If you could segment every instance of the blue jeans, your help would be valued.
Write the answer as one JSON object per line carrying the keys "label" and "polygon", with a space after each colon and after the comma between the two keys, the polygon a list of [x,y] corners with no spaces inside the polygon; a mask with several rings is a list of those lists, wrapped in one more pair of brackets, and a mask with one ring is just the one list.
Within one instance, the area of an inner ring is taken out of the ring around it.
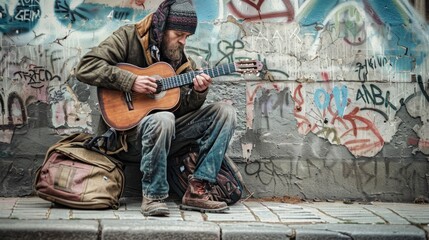
{"label": "blue jeans", "polygon": [[167,179],[167,161],[169,156],[173,156],[184,147],[192,143],[197,143],[199,147],[199,158],[197,167],[193,175],[197,179],[215,182],[216,178],[236,125],[236,115],[235,110],[232,106],[222,103],[214,103],[176,119],[173,113],[165,111],[151,114],[143,118],[138,127],[133,132],[129,133],[127,138],[128,148],[128,152],[121,154],[120,158],[125,158],[128,160],[140,158],[140,169],[143,175],[142,180],[142,188],[143,196],[150,199],[164,199],[168,197],[169,187]]}

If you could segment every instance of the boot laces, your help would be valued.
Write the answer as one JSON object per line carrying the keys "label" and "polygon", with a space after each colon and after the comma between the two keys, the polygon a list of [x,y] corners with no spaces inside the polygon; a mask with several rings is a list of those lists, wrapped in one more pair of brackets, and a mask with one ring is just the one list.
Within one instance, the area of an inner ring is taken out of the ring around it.
{"label": "boot laces", "polygon": [[196,187],[195,185],[196,189],[195,190],[197,194],[202,195],[203,195],[207,193],[206,184],[205,185],[203,181],[197,181],[196,183]]}

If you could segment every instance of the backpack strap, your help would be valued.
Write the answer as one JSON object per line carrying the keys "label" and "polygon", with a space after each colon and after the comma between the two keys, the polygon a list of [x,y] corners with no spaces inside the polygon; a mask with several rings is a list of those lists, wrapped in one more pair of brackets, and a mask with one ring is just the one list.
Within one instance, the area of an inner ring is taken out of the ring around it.
{"label": "backpack strap", "polygon": [[109,128],[106,132],[99,136],[96,136],[89,140],[90,141],[85,141],[83,144],[84,147],[90,150],[98,149],[102,151],[105,155],[113,155],[118,153],[126,148],[122,141],[125,139],[121,138],[120,137],[121,143],[121,147],[117,149],[115,149],[118,135],[117,134],[116,130],[113,128]]}
{"label": "backpack strap", "polygon": [[225,154],[224,161],[226,165],[227,165],[234,175],[236,179],[243,188],[247,193],[248,196],[243,200],[241,201],[245,201],[248,199],[253,196],[254,192],[251,192],[247,187],[238,168],[238,167],[235,163],[230,157]]}

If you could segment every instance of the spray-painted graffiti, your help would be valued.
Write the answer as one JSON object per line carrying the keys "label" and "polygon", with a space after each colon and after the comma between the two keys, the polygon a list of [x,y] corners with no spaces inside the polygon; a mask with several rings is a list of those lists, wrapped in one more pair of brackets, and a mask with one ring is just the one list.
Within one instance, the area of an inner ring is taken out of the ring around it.
{"label": "spray-painted graffiti", "polygon": [[424,85],[424,81],[423,83],[422,77],[423,76],[419,75],[417,81],[418,81],[418,85],[420,90],[428,103],[429,101],[429,80],[426,88]]}
{"label": "spray-painted graffiti", "polygon": [[264,162],[251,162],[245,165],[245,173],[250,176],[255,176],[259,181],[261,183],[265,185],[273,184],[275,185],[278,183],[285,185],[289,184],[290,180],[288,174],[284,174],[284,169],[282,168],[272,161],[268,160],[270,161]]}
{"label": "spray-painted graffiti", "polygon": [[55,0],[54,8],[56,17],[60,22],[66,26],[70,25],[74,28],[80,31],[89,31],[98,29],[102,27],[108,23],[105,19],[114,20],[130,20],[133,16],[134,10],[130,8],[115,8],[103,6],[102,4],[82,3],[77,6],[71,6],[72,0]]}
{"label": "spray-painted graffiti", "polygon": [[342,117],[344,116],[344,112],[348,102],[348,91],[346,86],[341,86],[341,88],[337,87],[339,86],[334,86],[334,87],[331,94],[330,94],[324,89],[316,89],[315,93],[314,94],[314,98],[315,104],[319,110],[325,110],[329,107],[332,100],[333,99],[334,99],[335,105],[339,116]]}
{"label": "spray-painted graffiti", "polygon": [[365,59],[364,63],[359,63],[361,62],[356,63],[356,68],[355,72],[358,72],[358,76],[359,80],[363,81],[367,81],[367,79],[369,68],[373,70],[387,66],[391,66],[393,65],[389,63],[389,60],[385,57],[374,57],[369,59]]}
{"label": "spray-painted graffiti", "polygon": [[35,88],[40,88],[44,87],[44,85],[49,83],[49,82],[54,80],[59,81],[61,81],[61,78],[57,75],[52,74],[50,71],[40,66],[31,66],[29,70],[27,71],[19,71],[14,73],[14,78],[13,80],[26,82],[30,87]]}
{"label": "spray-painted graffiti", "polygon": [[[227,6],[232,13],[238,17],[245,20],[250,21],[258,21],[266,19],[277,18],[286,18],[288,22],[293,21],[295,14],[294,7],[289,0],[284,0],[277,6],[271,6],[270,10],[266,11],[262,11],[262,6],[265,1],[263,0],[254,1],[246,0],[239,1],[231,1],[227,3]],[[271,2],[265,4],[273,4]]]}
{"label": "spray-painted graffiti", "polygon": [[14,3],[17,4],[13,6],[6,4],[0,4],[0,32],[18,34],[28,32],[37,24],[41,16],[41,9],[39,0],[19,0]]}
{"label": "spray-painted graffiti", "polygon": [[398,110],[398,109],[390,100],[390,91],[386,91],[385,95],[383,92],[378,86],[374,84],[370,84],[368,88],[365,84],[362,84],[362,88],[357,91],[356,97],[356,101],[362,100],[365,104],[383,105],[387,108],[389,107],[394,110]]}
{"label": "spray-painted graffiti", "polygon": [[342,96],[340,99],[339,88],[333,88],[337,90],[337,97],[331,97],[339,99],[334,103],[341,107],[335,111],[333,107],[330,95],[326,93],[324,103],[328,103],[321,106],[324,108],[318,107],[319,103],[315,104],[319,111],[307,110],[303,112],[308,105],[311,109],[311,104],[306,103],[306,97],[303,93],[303,86],[299,85],[295,90],[293,94],[293,98],[295,102],[295,116],[298,122],[298,131],[304,135],[311,131],[321,137],[327,138],[330,142],[343,145],[347,147],[353,155],[360,156],[372,156],[382,149],[384,143],[384,139],[374,123],[360,112],[359,107],[348,106],[345,113],[344,107],[348,101],[343,97],[347,96],[347,89],[343,87]]}
{"label": "spray-painted graffiti", "polygon": [[[33,103],[38,102],[49,104],[52,108],[50,112],[52,115],[49,122],[44,123],[55,129],[60,134],[64,134],[79,131],[91,131],[90,109],[88,104],[79,102],[72,88],[67,86],[70,82],[66,81],[79,58],[75,55],[71,56],[65,53],[71,54],[80,51],[73,49],[61,50],[61,47],[57,46],[47,49],[42,46],[35,48],[29,46],[9,48],[8,51],[4,51],[0,63],[0,69],[2,73],[2,77],[0,81],[1,88],[0,93],[1,99],[0,103],[1,107],[0,120],[1,137],[0,142],[10,143],[16,129],[28,124],[28,118],[27,107]],[[81,96],[88,95],[83,92],[78,91]]]}
{"label": "spray-painted graffiti", "polygon": [[[65,26],[81,31],[89,31],[98,29],[104,26],[109,22],[105,20],[130,21],[136,19],[140,19],[149,13],[144,10],[140,10],[127,7],[109,7],[102,4],[82,3],[76,6],[75,2],[71,0],[57,0],[48,3],[53,4],[55,16],[58,21]],[[40,4],[40,0],[19,0],[17,1],[7,1],[5,5],[0,4],[0,32],[10,34],[8,33],[18,34],[32,31],[37,25],[41,17],[45,13],[41,12],[46,9],[41,8]]]}

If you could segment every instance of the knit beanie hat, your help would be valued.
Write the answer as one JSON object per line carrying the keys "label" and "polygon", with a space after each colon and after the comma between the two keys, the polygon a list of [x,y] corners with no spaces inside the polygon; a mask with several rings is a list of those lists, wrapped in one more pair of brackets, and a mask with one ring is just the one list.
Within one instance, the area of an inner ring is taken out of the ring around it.
{"label": "knit beanie hat", "polygon": [[170,6],[170,10],[166,20],[166,24],[165,29],[168,30],[177,30],[186,32],[194,34],[197,26],[197,18],[195,10],[192,4],[191,0],[177,0]]}

